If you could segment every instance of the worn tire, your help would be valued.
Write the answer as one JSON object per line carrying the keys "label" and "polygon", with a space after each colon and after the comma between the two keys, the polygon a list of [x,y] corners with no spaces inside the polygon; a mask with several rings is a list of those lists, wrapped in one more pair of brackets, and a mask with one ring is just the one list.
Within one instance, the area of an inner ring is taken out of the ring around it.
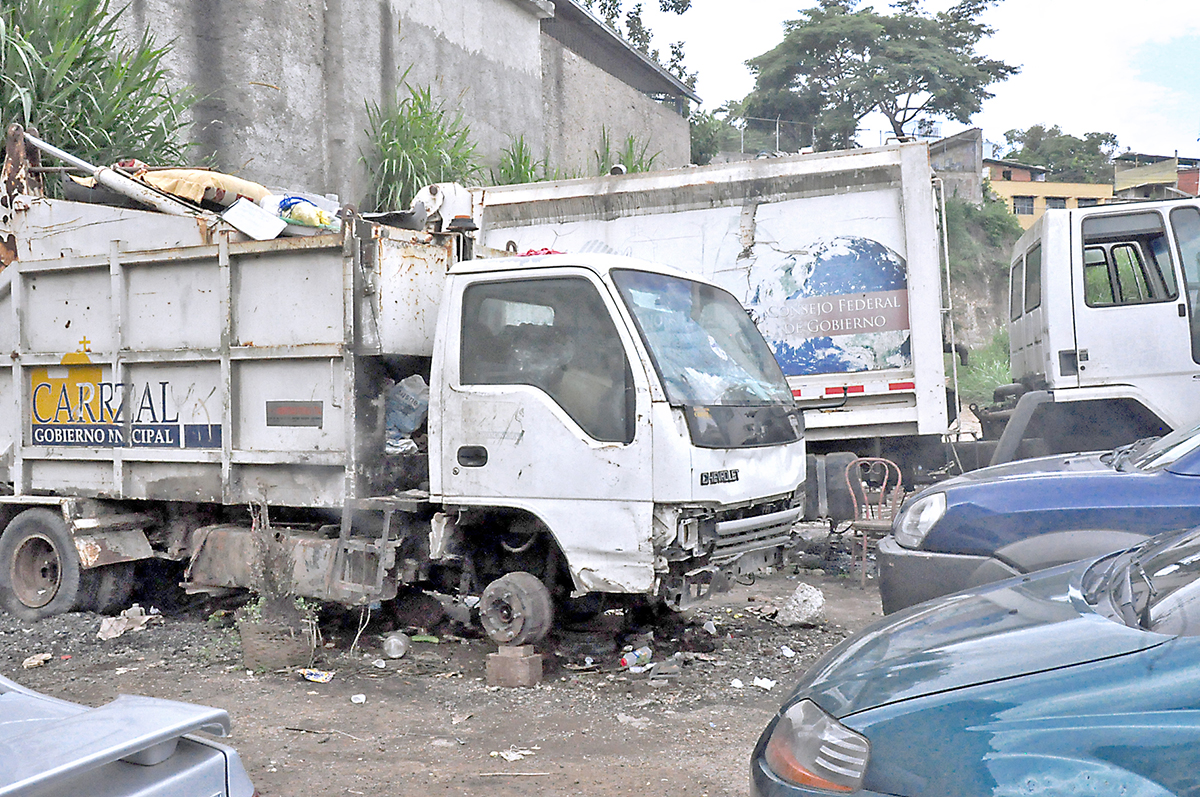
{"label": "worn tire", "polygon": [[0,602],[9,613],[25,621],[32,621],[69,611],[76,607],[82,579],[80,563],[73,539],[61,514],[47,509],[33,508],[21,512],[8,524],[0,538]]}
{"label": "worn tire", "polygon": [[127,608],[136,586],[136,566],[134,562],[120,562],[84,571],[76,603],[81,608],[104,614],[111,614]]}
{"label": "worn tire", "polygon": [[511,645],[522,645],[536,642],[545,637],[553,623],[554,616],[550,594],[543,582],[528,572],[518,571],[497,578],[484,589],[479,606],[481,624],[489,637],[498,644]]}

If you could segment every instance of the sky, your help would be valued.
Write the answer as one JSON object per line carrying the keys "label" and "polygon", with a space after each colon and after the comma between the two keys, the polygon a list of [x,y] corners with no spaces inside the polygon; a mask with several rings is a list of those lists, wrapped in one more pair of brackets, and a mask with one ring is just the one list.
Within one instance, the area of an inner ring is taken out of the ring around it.
{"label": "sky", "polygon": [[[995,95],[967,125],[942,119],[941,134],[950,135],[971,126],[982,127],[985,140],[1004,145],[1004,132],[1037,124],[1058,125],[1064,132],[1081,137],[1090,131],[1115,133],[1122,150],[1200,158],[1200,0],[1003,0],[981,17],[996,31],[977,47],[982,54],[1021,67],[1021,73],[988,89]],[[742,99],[753,87],[753,78],[743,62],[773,48],[783,38],[783,21],[799,17],[798,10],[816,5],[810,0],[692,0],[692,8],[681,16],[658,11],[656,0],[642,0],[646,23],[654,34],[653,46],[666,53],[671,42],[684,40],[687,69],[698,72],[697,93],[703,98],[703,110],[713,110],[729,99]],[[866,147],[880,144],[889,129],[881,118],[868,117],[858,142]],[[949,0],[926,0],[924,8],[931,12],[948,8]],[[864,0],[863,4],[886,9],[887,0]]]}

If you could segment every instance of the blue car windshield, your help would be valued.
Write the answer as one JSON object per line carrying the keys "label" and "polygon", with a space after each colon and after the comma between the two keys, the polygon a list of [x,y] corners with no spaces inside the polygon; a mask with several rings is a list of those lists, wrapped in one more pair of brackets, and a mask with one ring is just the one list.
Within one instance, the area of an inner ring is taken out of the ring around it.
{"label": "blue car windshield", "polygon": [[1178,430],[1156,440],[1142,451],[1133,453],[1132,465],[1139,469],[1149,471],[1163,469],[1200,447],[1200,425]]}

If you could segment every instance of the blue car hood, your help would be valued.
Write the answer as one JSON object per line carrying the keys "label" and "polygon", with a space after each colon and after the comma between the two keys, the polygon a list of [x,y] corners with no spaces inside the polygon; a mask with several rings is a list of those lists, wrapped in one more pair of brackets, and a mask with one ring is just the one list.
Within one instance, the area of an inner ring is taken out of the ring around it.
{"label": "blue car hood", "polygon": [[936,487],[944,489],[959,485],[985,481],[1015,479],[1045,475],[1049,473],[1077,473],[1114,472],[1110,466],[1100,460],[1107,452],[1096,451],[1084,453],[1055,455],[991,466],[968,472],[939,483]]}
{"label": "blue car hood", "polygon": [[1074,587],[1089,563],[1075,563],[920,604],[888,617],[833,649],[807,672],[792,695],[811,698],[835,716],[840,717],[901,700],[1125,654],[1161,644],[1167,637],[1126,626],[1093,612]]}

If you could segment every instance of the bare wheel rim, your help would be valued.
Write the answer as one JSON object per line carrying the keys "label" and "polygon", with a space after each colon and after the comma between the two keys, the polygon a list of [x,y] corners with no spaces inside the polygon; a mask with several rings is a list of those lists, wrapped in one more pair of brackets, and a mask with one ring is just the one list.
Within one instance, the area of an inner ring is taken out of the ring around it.
{"label": "bare wheel rim", "polygon": [[10,576],[13,593],[23,604],[32,608],[39,608],[48,604],[58,592],[62,578],[60,557],[52,541],[44,535],[36,534],[28,537],[20,543],[13,557]]}

